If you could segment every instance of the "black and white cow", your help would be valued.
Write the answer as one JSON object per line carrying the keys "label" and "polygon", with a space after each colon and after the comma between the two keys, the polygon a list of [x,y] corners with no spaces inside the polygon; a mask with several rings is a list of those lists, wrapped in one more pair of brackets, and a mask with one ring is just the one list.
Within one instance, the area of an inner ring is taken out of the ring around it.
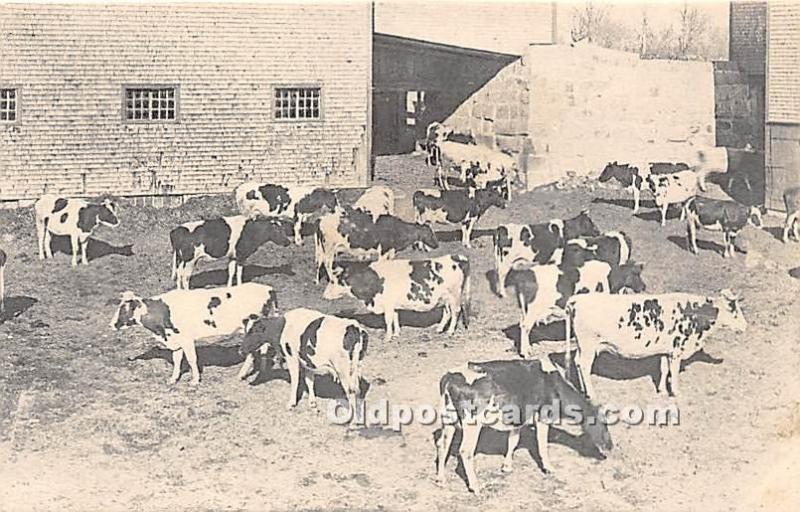
{"label": "black and white cow", "polygon": [[294,220],[294,237],[296,245],[302,245],[301,229],[303,224],[316,215],[332,212],[338,205],[338,200],[334,192],[325,188],[285,186],[277,184],[246,182],[237,187],[234,191],[235,201],[240,214],[247,216],[256,216],[254,215],[285,217]]}
{"label": "black and white cow", "polygon": [[593,236],[600,235],[600,231],[589,216],[588,211],[584,210],[574,217],[567,219],[553,219],[547,223],[533,224],[500,224],[493,233],[493,243],[497,276],[498,293],[501,297],[505,296],[504,286],[505,278],[514,263],[521,260],[539,264],[560,263],[565,243],[568,240],[583,236]]}
{"label": "black and white cow", "polygon": [[576,266],[548,264],[544,265],[535,265],[528,262],[521,262],[514,266],[508,274],[504,284],[514,290],[520,310],[520,355],[528,358],[530,346],[528,342],[532,329],[537,325],[564,318],[566,305],[571,296],[578,294],[594,292],[611,293],[621,293],[625,291],[636,293],[643,292],[646,288],[641,276],[643,265],[631,263],[613,266],[603,261],[591,260]]}
{"label": "black and white cow", "polygon": [[783,198],[786,210],[786,218],[783,231],[782,239],[784,243],[788,242],[790,231],[796,241],[800,241],[800,221],[797,216],[800,215],[800,186],[786,189],[783,195]]}
{"label": "black and white cow", "polygon": [[[661,356],[661,374],[658,391],[664,391],[669,376],[671,395],[678,395],[678,376],[681,362],[703,348],[708,337],[718,326],[726,326],[742,333],[748,326],[739,304],[740,298],[727,289],[721,291],[719,296],[713,297],[684,293],[620,295],[592,294],[577,295],[568,300],[566,333],[574,332],[576,343],[576,365],[587,396],[595,396],[590,377],[593,363],[598,353],[606,350],[627,358],[642,358],[652,356]],[[570,349],[569,335],[566,340],[566,366],[569,370]]]}
{"label": "black and white cow", "polygon": [[753,206],[748,207],[731,200],[721,200],[697,196],[688,200],[684,206],[684,214],[687,220],[687,239],[690,250],[695,254],[699,253],[696,242],[696,234],[698,227],[714,231],[722,231],[724,242],[723,257],[733,257],[736,237],[741,229],[748,224],[760,228],[762,224],[762,211],[759,207]]}
{"label": "black and white cow", "polygon": [[415,220],[419,223],[426,223],[437,222],[461,225],[462,243],[465,247],[471,247],[470,236],[476,222],[491,207],[505,208],[505,201],[500,193],[493,189],[469,189],[465,190],[419,190],[414,193],[412,200],[415,212]]}
{"label": "black and white cow", "polygon": [[[442,402],[441,420],[442,430],[437,443],[437,484],[443,485],[448,454],[457,429],[462,431],[459,453],[466,476],[468,489],[477,495],[481,491],[475,468],[475,454],[481,430],[485,427],[508,432],[508,441],[502,469],[505,474],[512,471],[513,454],[518,445],[522,428],[535,426],[538,451],[544,473],[552,473],[548,450],[548,434],[553,418],[572,418],[579,423],[602,458],[612,451],[613,443],[608,428],[599,409],[569,383],[548,360],[498,360],[483,362],[470,362],[462,367],[448,371],[440,380],[439,388]],[[571,416],[569,409],[577,413]],[[553,412],[548,418],[548,409]]]}
{"label": "black and white cow", "polygon": [[50,244],[52,234],[70,237],[72,253],[71,265],[76,266],[79,251],[82,264],[88,264],[86,252],[88,239],[97,226],[102,224],[113,228],[119,225],[115,204],[111,200],[107,199],[100,203],[91,203],[81,199],[67,198],[53,194],[45,194],[34,203],[34,210],[39,252],[39,259],[52,258],[53,256]]}
{"label": "black and white cow", "polygon": [[229,258],[228,275],[228,286],[242,283],[243,264],[260,246],[268,242],[285,247],[291,244],[290,233],[294,232],[291,222],[283,218],[258,216],[252,217],[237,215],[184,223],[173,229],[169,235],[173,253],[172,278],[176,280],[177,288],[189,289],[189,281],[195,265],[201,259]]}
{"label": "black and white cow", "polygon": [[306,384],[309,404],[313,409],[317,407],[314,383],[317,376],[328,375],[341,384],[347,396],[352,412],[356,413],[356,400],[360,391],[361,365],[367,351],[368,334],[357,321],[326,314],[308,308],[297,308],[280,315],[260,318],[250,327],[240,348],[240,354],[247,357],[238,375],[242,380],[253,370],[255,359],[256,352],[264,362],[271,353],[287,362],[290,377],[291,391],[286,407],[291,409],[297,405],[300,378],[302,372]]}
{"label": "black and white cow", "polygon": [[407,222],[393,215],[382,215],[375,219],[365,212],[357,210],[350,211],[338,210],[336,212],[323,216],[318,223],[315,233],[315,250],[316,268],[315,281],[318,285],[325,270],[330,281],[335,256],[342,253],[362,258],[376,256],[380,259],[393,259],[397,252],[413,246],[422,250],[438,249],[438,242],[432,228],[427,225]]}
{"label": "black and white cow", "polygon": [[656,162],[652,163],[630,163],[620,164],[616,161],[607,164],[601,173],[599,180],[602,183],[607,182],[613,179],[619,183],[633,194],[634,201],[633,214],[637,213],[639,209],[641,193],[647,186],[647,177],[652,174],[656,175],[673,173],[689,169],[688,165],[684,163]]}
{"label": "black and white cow", "polygon": [[169,382],[174,385],[179,379],[182,359],[185,355],[192,372],[191,385],[197,385],[201,379],[197,363],[196,342],[201,341],[212,343],[227,338],[243,329],[248,323],[262,316],[270,314],[277,306],[277,295],[271,286],[255,283],[246,283],[239,286],[188,290],[174,290],[148,298],[143,298],[130,291],[123,292],[120,303],[110,323],[112,329],[121,330],[139,324],[173,352],[173,371]]}
{"label": "black and white cow", "polygon": [[334,264],[333,275],[324,292],[324,299],[332,300],[345,296],[354,297],[364,304],[370,312],[384,315],[386,330],[385,340],[389,341],[400,332],[398,309],[422,312],[431,311],[440,305],[444,307],[443,315],[438,327],[438,331],[453,334],[460,317],[466,329],[469,321],[470,271],[469,259],[462,255],[445,255],[436,258],[416,260],[399,259],[370,262],[338,262]]}
{"label": "black and white cow", "polygon": [[441,150],[440,145],[454,132],[453,128],[438,122],[431,122],[426,129],[426,138],[423,142],[424,148],[426,152],[426,164],[430,166],[437,166],[441,165]]}
{"label": "black and white cow", "polygon": [[[694,170],[685,170],[674,173],[661,175],[649,175],[647,179],[649,187],[654,196],[656,206],[661,210],[661,225],[665,227],[667,212],[671,204],[680,204],[682,207],[684,203],[697,194],[699,186],[698,175]],[[686,212],[681,208],[680,220],[683,220]]]}
{"label": "black and white cow", "polygon": [[384,186],[374,186],[366,189],[364,193],[353,204],[353,209],[360,210],[370,214],[374,220],[383,215],[394,215],[394,208],[395,198],[394,193],[391,188]]}
{"label": "black and white cow", "polygon": [[567,241],[564,248],[562,259],[562,264],[570,266],[576,266],[591,260],[603,261],[612,266],[618,266],[628,262],[631,256],[632,244],[631,238],[623,231],[610,231],[597,236],[575,238]]}

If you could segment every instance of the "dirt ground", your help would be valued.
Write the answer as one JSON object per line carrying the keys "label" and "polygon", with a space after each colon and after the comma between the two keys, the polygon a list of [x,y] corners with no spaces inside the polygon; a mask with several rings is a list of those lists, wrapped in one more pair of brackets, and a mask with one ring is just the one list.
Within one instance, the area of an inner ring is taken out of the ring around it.
{"label": "dirt ground", "polygon": [[[467,492],[454,446],[444,488],[434,486],[436,426],[409,425],[400,432],[375,428],[353,431],[332,424],[303,401],[293,412],[285,409],[289,383],[279,377],[256,385],[238,380],[238,338],[199,349],[204,382],[192,389],[187,373],[174,388],[167,385],[171,361],[142,328],[116,333],[108,327],[120,293],[128,288],[144,296],[172,289],[167,231],[180,222],[231,212],[229,198],[200,198],[173,210],[121,207],[121,227],[99,230],[90,249],[91,265],[72,269],[65,253],[43,262],[38,260],[31,211],[2,212],[2,246],[11,256],[6,273],[9,312],[0,326],[0,510],[460,510],[748,510],[797,509],[800,504],[796,482],[800,461],[800,403],[797,344],[800,339],[800,280],[789,275],[800,263],[800,244],[783,245],[776,237],[781,218],[768,218],[768,229],[746,228],[739,240],[746,253],[727,260],[719,255],[721,235],[703,231],[700,256],[685,251],[684,228],[675,211],[664,229],[646,202],[641,216],[632,216],[625,191],[583,183],[577,186],[550,187],[519,195],[506,210],[491,210],[478,224],[472,250],[462,249],[454,227],[437,227],[445,243],[434,253],[468,253],[473,267],[472,325],[451,337],[408,325],[394,342],[383,343],[381,329],[373,328],[364,368],[368,403],[385,397],[393,404],[438,404],[437,382],[444,371],[472,359],[515,358],[517,310],[512,298],[501,300],[491,291],[489,277],[492,266],[490,228],[503,221],[534,222],[574,214],[586,207],[602,230],[621,229],[632,235],[634,260],[646,263],[643,276],[651,292],[683,291],[709,294],[727,286],[742,293],[749,327],[744,335],[718,330],[706,346],[709,355],[684,366],[681,397],[672,399],[655,394],[658,361],[631,362],[608,357],[598,359],[593,378],[600,399],[619,405],[679,405],[680,426],[611,426],[615,449],[607,460],[596,459],[577,429],[550,431],[550,455],[556,471],[546,478],[539,469],[534,435],[523,434],[513,474],[500,473],[506,435],[483,432],[476,466],[486,491],[477,497]],[[244,278],[276,286],[282,310],[305,305],[328,312],[361,311],[353,300],[324,301],[313,281],[313,241],[308,237],[303,247],[263,248],[250,259]],[[379,158],[377,178],[397,189],[399,213],[409,219],[411,192],[432,182],[420,156]],[[203,265],[192,286],[225,284],[224,262]],[[536,350],[545,354],[562,346],[542,340]],[[319,385],[320,397],[338,396],[335,386]],[[405,316],[406,324],[432,323],[437,319]]]}

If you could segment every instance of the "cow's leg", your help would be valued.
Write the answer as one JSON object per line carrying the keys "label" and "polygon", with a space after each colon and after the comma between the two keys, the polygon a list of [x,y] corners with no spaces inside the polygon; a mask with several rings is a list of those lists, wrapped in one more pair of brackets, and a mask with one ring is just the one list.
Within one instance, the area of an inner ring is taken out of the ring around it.
{"label": "cow's leg", "polygon": [[513,471],[512,463],[513,461],[513,454],[518,445],[520,438],[521,429],[516,429],[509,432],[507,447],[507,450],[501,470],[506,473],[509,473]]}
{"label": "cow's leg", "polygon": [[78,236],[73,233],[70,237],[72,255],[71,258],[71,264],[73,267],[77,266],[78,260],[78,253],[80,249],[80,244]]}
{"label": "cow's leg", "polygon": [[387,342],[391,341],[393,336],[394,322],[394,312],[388,309],[384,311],[384,318],[386,329],[384,341]]}
{"label": "cow's leg", "polygon": [[244,380],[250,373],[254,368],[254,356],[252,353],[247,355],[239,372],[237,377],[241,380]]}
{"label": "cow's leg", "polygon": [[640,193],[641,193],[638,187],[632,185],[631,189],[633,194],[634,204],[633,213],[635,214],[639,211],[640,203]]}
{"label": "cow's leg", "polygon": [[667,390],[667,379],[669,372],[669,357],[665,355],[660,358],[660,376],[659,381],[657,385],[657,393],[661,394]]}
{"label": "cow's leg", "polygon": [[728,236],[728,242],[729,256],[734,258],[735,254],[735,246],[736,238],[737,234],[735,232],[731,232]]}
{"label": "cow's leg", "polygon": [[442,317],[436,328],[438,332],[442,333],[446,330],[448,325],[448,321],[452,315],[451,305],[448,303],[444,303],[443,308]]}
{"label": "cow's leg", "polygon": [[550,425],[537,419],[536,424],[536,432],[537,446],[542,466],[543,473],[552,473],[552,466],[549,457],[548,444],[549,426]]}
{"label": "cow's leg", "polygon": [[590,352],[581,350],[579,349],[575,356],[575,363],[578,371],[577,372],[587,397],[593,398],[595,394],[591,380],[591,375],[595,354]]}
{"label": "cow's leg", "polygon": [[679,385],[678,384],[681,361],[681,357],[674,355],[670,357],[669,366],[669,380],[670,396],[677,397]]}
{"label": "cow's leg", "polygon": [[463,466],[467,479],[468,488],[475,494],[479,494],[480,490],[478,481],[474,465],[475,453],[479,436],[482,427],[478,424],[464,424],[462,428],[462,438],[459,451]]}
{"label": "cow's leg", "polygon": [[449,324],[448,335],[454,335],[458,322],[458,317],[460,312],[462,308],[460,294],[454,298],[454,302],[448,305],[446,311],[448,314],[448,320]]}
{"label": "cow's leg", "polygon": [[728,256],[729,250],[728,250],[730,242],[729,235],[726,231],[723,231],[723,255],[722,253],[723,258],[727,258]]}
{"label": "cow's leg", "polygon": [[302,235],[301,237],[302,223],[303,219],[301,215],[297,214],[295,218],[294,229],[294,240],[296,245],[300,246],[303,244]]}
{"label": "cow's leg", "polygon": [[521,357],[526,358],[530,355],[531,348],[530,343],[530,334],[534,324],[535,323],[527,311],[523,310],[520,319],[519,326],[520,330],[519,351]]}
{"label": "cow's leg", "polygon": [[437,475],[436,480],[437,484],[442,485],[445,479],[445,470],[447,459],[456,430],[456,426],[452,424],[442,425],[441,435],[437,441]]}
{"label": "cow's leg", "polygon": [[81,254],[81,260],[83,265],[88,265],[87,252],[88,240],[88,236],[84,238],[79,237],[78,241],[79,243]]}
{"label": "cow's leg", "polygon": [[292,409],[297,405],[300,374],[300,363],[298,358],[294,357],[287,360],[287,364],[290,377],[290,397],[286,404],[287,409]]}
{"label": "cow's leg", "polygon": [[242,265],[237,262],[236,269],[236,283],[237,285],[241,285],[243,281],[242,282],[243,270],[243,265]]}
{"label": "cow's leg", "polygon": [[317,410],[317,403],[314,388],[315,376],[310,372],[306,371],[304,377],[305,382],[308,392],[308,402],[310,407]]}
{"label": "cow's leg", "polygon": [[669,203],[665,203],[661,208],[661,227],[665,226],[666,221],[666,217],[669,207]]}
{"label": "cow's leg", "polygon": [[45,225],[44,240],[45,257],[52,259],[53,257],[52,249],[51,244],[52,235]]}
{"label": "cow's leg", "polygon": [[683,202],[680,206],[680,215],[679,220],[683,221],[685,219],[686,213],[686,208],[685,210]]}
{"label": "cow's leg", "polygon": [[46,230],[45,221],[43,220],[36,219],[37,243],[38,241],[39,259],[41,260],[45,259],[44,242]]}
{"label": "cow's leg", "polygon": [[228,263],[228,272],[227,287],[233,287],[234,279],[236,275],[237,263],[235,259],[231,259]]}
{"label": "cow's leg", "polygon": [[174,384],[177,383],[180,377],[181,368],[181,364],[183,359],[183,349],[177,349],[172,352],[173,365],[173,369],[171,377],[169,381],[170,384]]}
{"label": "cow's leg", "polygon": [[194,341],[193,341],[184,347],[186,358],[191,370],[192,378],[189,385],[196,386],[200,383],[200,374],[197,359],[196,347]]}
{"label": "cow's leg", "polygon": [[399,313],[396,309],[393,309],[392,312],[393,335],[398,335],[400,334],[400,330]]}
{"label": "cow's leg", "polygon": [[797,213],[794,213],[795,217],[793,222],[792,225],[792,230],[795,241],[800,241],[800,219],[797,218]]}
{"label": "cow's leg", "polygon": [[697,227],[693,219],[689,218],[687,221],[687,240],[690,252],[691,250],[696,256],[699,252],[696,242],[696,235]]}

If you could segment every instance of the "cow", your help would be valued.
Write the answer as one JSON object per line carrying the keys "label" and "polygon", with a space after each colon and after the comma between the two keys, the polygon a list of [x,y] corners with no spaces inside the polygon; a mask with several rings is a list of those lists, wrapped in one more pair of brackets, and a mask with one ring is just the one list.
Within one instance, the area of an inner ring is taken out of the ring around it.
{"label": "cow", "polygon": [[785,190],[783,196],[784,203],[786,210],[786,218],[783,231],[782,239],[784,243],[788,242],[790,231],[796,241],[800,241],[800,220],[797,218],[800,213],[800,186],[790,188]]}
{"label": "cow", "polygon": [[577,266],[586,261],[593,260],[603,261],[612,266],[618,266],[628,262],[631,256],[632,244],[631,238],[624,231],[610,231],[598,236],[581,237],[568,240],[565,245],[561,262],[566,265]]}
{"label": "cow", "polygon": [[195,386],[201,381],[197,363],[196,342],[201,341],[213,343],[229,337],[244,329],[247,324],[260,317],[271,314],[278,306],[276,291],[270,286],[252,282],[233,287],[184,290],[173,290],[148,298],[143,298],[131,291],[122,292],[120,303],[110,323],[111,328],[118,331],[140,324],[173,353],[173,371],[168,383],[175,384],[179,380],[182,360],[185,355],[192,374],[191,385]]}
{"label": "cow", "polygon": [[277,184],[248,182],[238,185],[234,192],[235,200],[239,213],[249,217],[257,215],[284,217],[294,220],[294,237],[296,245],[302,245],[303,241],[301,234],[303,223],[307,222],[312,216],[332,212],[339,204],[336,194],[332,191],[324,188],[310,187],[289,187]]}
{"label": "cow", "polygon": [[[654,194],[656,206],[661,210],[661,226],[665,226],[666,220],[666,216],[668,209],[671,204],[683,204],[688,200],[696,195],[698,190],[698,175],[692,170],[685,170],[674,173],[661,175],[649,175],[647,179],[651,192]],[[685,213],[681,208],[681,213],[680,220],[683,220]]]}
{"label": "cow", "polygon": [[356,399],[360,391],[361,365],[366,353],[368,344],[368,334],[357,321],[326,314],[308,308],[297,308],[280,315],[259,318],[249,328],[239,349],[240,355],[246,358],[238,375],[242,380],[253,370],[256,352],[265,361],[270,352],[287,363],[290,377],[291,390],[287,408],[292,409],[297,405],[300,376],[302,372],[306,384],[309,405],[313,408],[317,407],[314,383],[316,376],[329,375],[344,388],[352,412],[356,413]]}
{"label": "cow", "polygon": [[424,145],[426,152],[426,164],[430,166],[441,166],[441,153],[440,144],[448,138],[454,132],[453,128],[438,122],[431,122],[426,129],[426,138],[424,141]]}
{"label": "cow", "polygon": [[564,313],[567,302],[573,295],[592,292],[617,293],[628,291],[635,293],[643,292],[646,287],[640,276],[644,265],[632,263],[612,266],[602,261],[590,260],[576,266],[548,264],[544,265],[535,265],[528,262],[521,262],[512,267],[503,285],[514,289],[520,311],[520,355],[527,358],[530,346],[528,342],[532,329],[537,325],[564,318]]}
{"label": "cow", "polygon": [[368,213],[372,216],[373,220],[377,219],[381,215],[394,215],[394,201],[395,203],[394,193],[391,188],[383,186],[374,186],[368,188],[353,204],[353,209],[359,210]]}
{"label": "cow", "polygon": [[398,309],[422,312],[431,311],[440,305],[444,307],[443,316],[437,328],[442,333],[446,331],[452,336],[460,317],[466,330],[469,322],[470,270],[469,258],[462,255],[446,255],[435,258],[415,260],[399,259],[370,262],[335,262],[331,280],[324,291],[323,297],[329,301],[345,296],[354,297],[365,305],[370,312],[384,315],[386,328],[385,341],[389,341],[400,332]]}
{"label": "cow", "polygon": [[[748,326],[740,307],[741,298],[725,288],[715,297],[684,293],[618,295],[596,294],[574,295],[566,305],[566,333],[574,332],[576,348],[575,361],[580,379],[587,396],[594,397],[595,393],[590,378],[593,363],[598,353],[608,350],[626,358],[641,358],[661,355],[661,374],[657,389],[659,393],[665,391],[668,377],[670,381],[670,395],[678,396],[678,376],[681,362],[701,350],[710,334],[719,326],[728,326],[741,334]],[[570,335],[565,336],[565,359],[568,372],[570,364]]]}
{"label": "cow", "polygon": [[190,277],[197,261],[204,258],[214,260],[224,258],[229,258],[227,286],[242,283],[243,263],[262,245],[269,241],[284,248],[291,244],[291,240],[287,235],[294,230],[289,220],[277,217],[263,217],[259,215],[252,217],[237,215],[184,223],[170,231],[169,236],[173,253],[172,266],[172,279],[176,280],[177,289],[188,289]]}
{"label": "cow", "polygon": [[641,191],[645,188],[647,177],[652,174],[667,174],[685,170],[690,168],[687,164],[683,163],[658,162],[650,163],[620,164],[616,161],[607,164],[601,173],[599,179],[602,184],[613,179],[619,183],[633,194],[634,202],[633,213],[639,212]]}
{"label": "cow", "polygon": [[500,193],[493,189],[465,190],[419,190],[414,193],[412,200],[415,212],[415,222],[420,223],[441,222],[461,225],[462,243],[467,248],[471,247],[470,240],[471,233],[477,220],[491,207],[505,208],[505,201]]}
{"label": "cow", "polygon": [[723,257],[733,257],[736,237],[741,229],[746,225],[750,224],[758,228],[762,227],[762,210],[755,206],[745,206],[730,200],[721,200],[698,196],[687,200],[683,207],[687,225],[687,244],[689,248],[695,255],[699,253],[696,242],[696,234],[698,227],[714,231],[722,231],[724,240]]}
{"label": "cow", "polygon": [[83,265],[88,265],[86,252],[88,239],[96,228],[102,224],[113,228],[119,225],[115,203],[108,198],[99,203],[91,203],[83,199],[69,198],[53,194],[44,194],[34,204],[35,223],[37,232],[39,259],[53,258],[52,250],[50,244],[52,235],[69,236],[72,254],[71,263],[73,267],[77,266],[79,251]]}
{"label": "cow", "polygon": [[468,490],[476,494],[481,492],[475,468],[475,454],[481,430],[485,427],[508,432],[508,443],[502,467],[504,474],[512,471],[513,454],[519,442],[523,427],[535,426],[538,451],[542,470],[546,475],[553,471],[548,452],[548,434],[553,418],[571,417],[582,426],[601,458],[605,458],[614,448],[608,427],[598,407],[573,387],[548,360],[496,360],[483,362],[469,362],[460,368],[451,369],[440,378],[439,389],[441,400],[441,434],[437,442],[437,471],[436,484],[444,485],[447,458],[457,429],[462,431],[459,453],[466,477]]}
{"label": "cow", "polygon": [[438,248],[438,241],[431,227],[427,225],[407,222],[392,215],[382,215],[375,219],[365,212],[359,210],[339,211],[321,217],[315,231],[315,254],[316,266],[315,283],[320,284],[324,269],[330,281],[334,260],[337,254],[343,253],[362,258],[376,256],[380,259],[393,259],[397,252],[413,246],[421,250],[430,250]]}
{"label": "cow", "polygon": [[500,224],[493,233],[493,244],[497,277],[497,292],[502,297],[506,296],[503,284],[512,264],[519,260],[527,261],[539,264],[560,263],[563,250],[566,241],[581,236],[593,236],[600,235],[600,231],[589,216],[588,211],[584,210],[577,215],[568,219],[553,219],[546,223],[534,224]]}

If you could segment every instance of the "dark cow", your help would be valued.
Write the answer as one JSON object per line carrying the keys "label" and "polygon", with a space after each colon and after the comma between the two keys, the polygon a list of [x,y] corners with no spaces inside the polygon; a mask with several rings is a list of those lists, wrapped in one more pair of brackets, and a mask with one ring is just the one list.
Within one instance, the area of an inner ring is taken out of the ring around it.
{"label": "dark cow", "polygon": [[302,245],[301,229],[303,224],[311,219],[315,215],[320,215],[331,212],[338,206],[338,201],[335,193],[325,188],[309,187],[289,187],[277,184],[247,182],[237,187],[234,192],[235,200],[240,214],[250,217],[257,215],[284,217],[294,220],[294,236],[296,245]]}
{"label": "dark cow", "polygon": [[432,229],[426,225],[406,222],[399,218],[391,215],[381,215],[375,219],[368,213],[358,210],[340,210],[321,218],[315,232],[315,250],[316,268],[315,281],[318,285],[325,270],[330,281],[336,255],[342,253],[358,257],[369,257],[377,255],[381,259],[394,257],[397,252],[413,246],[421,250],[429,250],[438,248],[438,242]]}
{"label": "dark cow", "polygon": [[724,240],[723,257],[734,256],[735,239],[739,232],[745,225],[750,224],[756,227],[762,227],[762,210],[758,207],[752,206],[748,207],[731,200],[721,200],[697,196],[688,200],[684,206],[684,215],[687,220],[687,236],[689,249],[695,254],[699,253],[696,242],[696,232],[698,228],[702,228],[714,231],[722,231]]}
{"label": "dark cow", "polygon": [[[669,376],[671,395],[678,395],[678,376],[681,362],[703,348],[707,337],[719,326],[728,326],[741,333],[746,329],[747,323],[739,306],[740,298],[725,288],[717,298],[684,293],[620,295],[590,294],[575,295],[567,303],[567,320],[566,333],[574,332],[576,343],[576,353],[575,360],[580,378],[587,395],[591,397],[595,396],[590,377],[593,363],[598,353],[607,350],[627,358],[642,358],[652,356],[661,356],[661,374],[658,391],[664,391]],[[566,366],[569,370],[570,343],[568,335],[565,344]]]}
{"label": "dark cow", "polygon": [[593,292],[614,293],[630,292],[637,293],[643,292],[646,287],[641,278],[642,265],[631,263],[613,266],[603,261],[589,260],[575,266],[565,264],[557,265],[553,264],[535,265],[528,262],[522,262],[512,267],[503,285],[514,290],[520,310],[520,355],[528,358],[530,347],[529,341],[531,330],[537,325],[564,318],[564,310],[569,298],[577,294]]}
{"label": "dark cow", "polygon": [[328,284],[323,295],[325,299],[332,300],[345,296],[351,296],[362,302],[370,312],[384,315],[386,330],[385,340],[389,341],[400,332],[398,309],[422,312],[431,311],[440,305],[444,307],[442,318],[437,328],[441,332],[448,331],[452,336],[460,317],[466,329],[469,325],[470,267],[468,257],[460,255],[446,255],[435,258],[419,260],[396,259],[371,262],[335,262],[332,279]]}
{"label": "dark cow", "polygon": [[598,236],[576,238],[567,241],[563,252],[562,263],[571,266],[577,266],[586,261],[594,260],[603,261],[612,266],[618,266],[628,262],[631,256],[632,242],[630,238],[624,231],[611,231]]}
{"label": "dark cow", "polygon": [[419,190],[414,193],[412,199],[415,212],[415,220],[419,223],[426,223],[437,222],[461,225],[462,243],[465,247],[470,247],[470,236],[476,222],[491,206],[505,209],[505,201],[502,196],[497,190],[489,189],[467,190]]}
{"label": "dark cow", "polygon": [[50,245],[51,234],[70,237],[72,253],[71,266],[77,266],[77,258],[80,251],[82,264],[88,264],[86,252],[88,239],[97,226],[102,224],[113,228],[120,224],[116,214],[116,205],[111,200],[107,199],[100,203],[90,203],[81,199],[67,198],[52,194],[45,194],[35,202],[34,207],[39,253],[39,259],[52,258],[53,254]]}
{"label": "dark cow", "polygon": [[169,235],[173,253],[172,276],[176,281],[177,288],[188,289],[190,277],[197,261],[204,258],[215,259],[229,258],[228,275],[228,286],[242,283],[243,263],[262,245],[269,241],[284,248],[292,243],[289,237],[293,230],[291,222],[285,219],[274,217],[248,217],[238,215],[205,220],[189,222],[173,229]]}
{"label": "dark cow", "polygon": [[800,241],[800,221],[797,219],[800,214],[800,186],[786,189],[783,195],[783,198],[786,210],[786,218],[784,226],[782,239],[784,243],[788,242],[790,231],[796,241]]}
{"label": "dark cow", "polygon": [[498,293],[501,297],[505,296],[503,284],[511,267],[516,261],[521,260],[538,264],[555,263],[561,263],[562,254],[566,241],[583,236],[593,236],[600,235],[600,231],[589,216],[588,211],[584,210],[574,217],[567,219],[553,219],[547,223],[533,224],[503,224],[498,226],[493,233],[493,243],[497,276]]}
{"label": "dark cow", "polygon": [[345,319],[304,308],[297,308],[280,315],[261,318],[250,327],[240,348],[240,354],[246,358],[238,376],[243,379],[250,373],[254,366],[256,351],[265,362],[270,353],[287,362],[290,377],[291,389],[287,409],[297,406],[300,377],[302,371],[308,393],[309,404],[313,409],[317,406],[314,385],[315,377],[327,374],[342,385],[347,396],[352,412],[356,413],[356,399],[360,391],[361,365],[367,351],[368,334],[356,320]]}
{"label": "dark cow", "polygon": [[481,430],[485,427],[508,432],[508,443],[502,467],[502,472],[511,472],[514,452],[519,442],[523,427],[535,426],[538,451],[543,472],[549,474],[552,470],[548,452],[548,436],[550,424],[563,418],[578,422],[603,459],[614,447],[608,428],[599,409],[571,385],[548,360],[498,360],[484,362],[470,362],[463,366],[449,371],[440,380],[439,388],[442,402],[441,435],[437,441],[437,484],[444,484],[446,462],[456,430],[460,428],[462,433],[459,451],[469,490],[478,495],[480,491],[474,459]]}
{"label": "dark cow", "polygon": [[271,286],[255,283],[246,283],[239,286],[188,290],[174,290],[148,298],[143,298],[130,291],[123,292],[120,303],[110,323],[112,329],[121,330],[140,324],[173,353],[173,371],[169,382],[173,384],[178,381],[184,354],[190,367],[192,375],[191,385],[197,385],[200,381],[195,342],[200,341],[211,343],[221,341],[242,330],[253,320],[269,314],[278,307],[276,293]]}

